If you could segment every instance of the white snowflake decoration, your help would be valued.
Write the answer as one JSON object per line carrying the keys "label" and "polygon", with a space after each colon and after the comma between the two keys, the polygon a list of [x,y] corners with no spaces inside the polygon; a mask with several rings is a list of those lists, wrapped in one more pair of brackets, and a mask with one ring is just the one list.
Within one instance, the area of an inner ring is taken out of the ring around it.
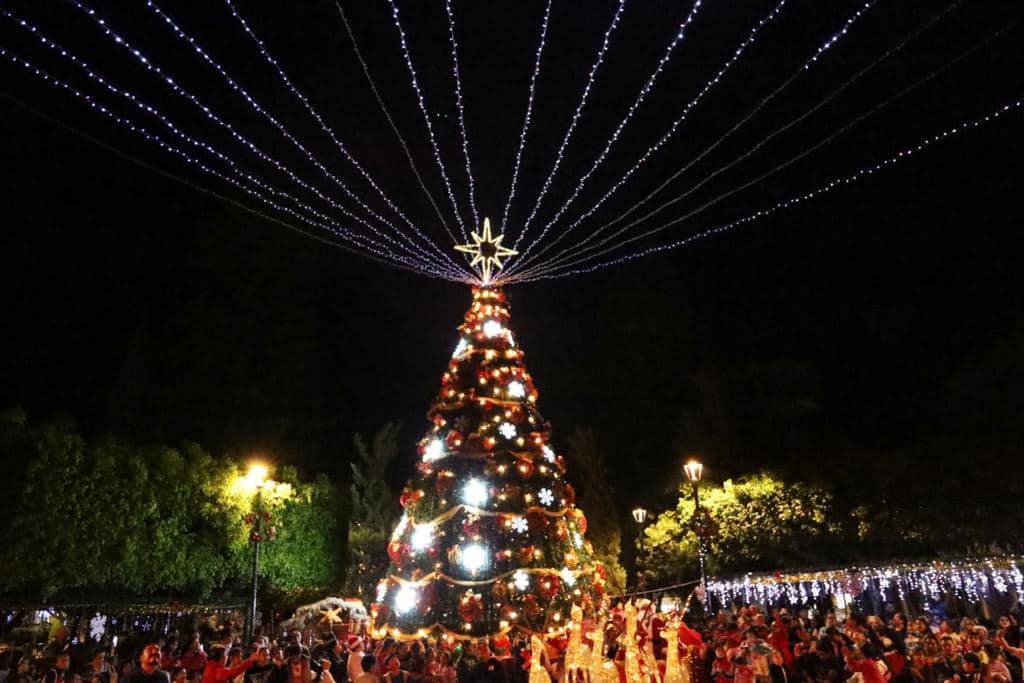
{"label": "white snowflake decoration", "polygon": [[89,633],[91,638],[97,642],[101,641],[106,631],[107,617],[98,613],[89,621]]}
{"label": "white snowflake decoration", "polygon": [[503,328],[499,322],[495,320],[488,320],[482,325],[482,330],[485,336],[489,338],[495,337],[501,334],[503,330]]}
{"label": "white snowflake decoration", "polygon": [[444,442],[438,438],[433,438],[428,444],[425,450],[423,458],[425,461],[430,462],[444,458],[447,454]]}
{"label": "white snowflake decoration", "polygon": [[542,488],[538,493],[538,498],[542,505],[549,506],[554,502],[554,496],[551,490],[546,488]]}
{"label": "white snowflake decoration", "polygon": [[486,503],[489,497],[489,492],[486,483],[476,478],[473,478],[466,482],[463,488],[462,493],[463,502],[468,505],[476,507],[480,507]]}
{"label": "white snowflake decoration", "polygon": [[571,587],[576,583],[576,577],[572,570],[567,567],[565,567],[561,570],[560,575],[562,580],[565,585]]}
{"label": "white snowflake decoration", "polygon": [[517,434],[517,430],[514,424],[507,422],[503,422],[499,427],[499,431],[504,438],[509,439],[513,439]]}
{"label": "white snowflake decoration", "polygon": [[464,415],[461,415],[456,418],[453,423],[455,427],[461,434],[465,435],[470,427],[470,421],[468,417]]}
{"label": "white snowflake decoration", "polygon": [[512,520],[511,524],[511,528],[515,531],[519,533],[526,533],[528,530],[528,523],[525,517],[517,517]]}
{"label": "white snowflake decoration", "polygon": [[521,591],[525,591],[528,590],[530,582],[528,573],[522,570],[518,570],[513,576],[513,582],[516,588]]}
{"label": "white snowflake decoration", "polygon": [[545,444],[542,449],[543,451],[545,460],[552,463],[556,462],[556,454],[549,446]]}
{"label": "white snowflake decoration", "polygon": [[525,395],[525,387],[523,383],[519,381],[508,382],[507,389],[509,397],[514,398],[523,398]]}

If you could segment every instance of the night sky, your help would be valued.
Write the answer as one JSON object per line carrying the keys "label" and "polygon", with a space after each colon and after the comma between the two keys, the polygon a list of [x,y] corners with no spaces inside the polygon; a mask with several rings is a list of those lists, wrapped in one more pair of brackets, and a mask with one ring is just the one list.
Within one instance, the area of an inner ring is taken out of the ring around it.
{"label": "night sky", "polygon": [[[575,426],[592,425],[620,486],[622,510],[671,486],[685,455],[699,453],[717,478],[765,467],[821,475],[833,458],[918,462],[924,471],[944,472],[966,460],[984,467],[986,453],[1021,453],[1024,370],[1021,111],[1017,109],[995,123],[953,138],[911,160],[829,195],[712,238],[597,273],[509,288],[514,325],[560,448]],[[0,65],[2,174],[0,408],[22,405],[34,420],[70,418],[89,436],[114,434],[144,442],[197,441],[216,451],[265,452],[276,461],[345,476],[353,432],[370,433],[389,420],[405,425],[404,474],[470,297],[466,287],[388,268],[297,234],[114,153],[53,122],[60,121],[192,184],[228,191],[6,62]],[[810,157],[663,234],[672,240],[734,219],[887,156],[936,132],[1017,99],[1024,90],[1021,27],[1011,27]],[[288,3],[241,2],[237,5],[297,84],[409,216],[445,248],[449,247],[368,89],[331,1]],[[544,2],[456,2],[468,128],[481,213],[500,217],[505,202]],[[862,3],[790,0],[779,20],[698,107],[673,141],[611,205],[621,212],[721,134],[791,73]],[[703,198],[756,176],[1020,19],[1018,2],[965,2],[815,115],[715,181]],[[539,217],[551,217],[619,121],[691,3],[631,0],[563,166]],[[534,118],[511,224],[528,216],[575,105],[615,4],[555,0]],[[592,184],[592,203],[659,134],[775,3],[707,1],[656,88]],[[686,179],[697,181],[809,107],[945,7],[946,3],[878,1],[848,37]],[[333,168],[349,171],[220,2],[167,2],[161,5]],[[70,3],[20,0],[4,4],[194,131],[244,159],[243,152],[116,48]],[[303,160],[139,3],[103,2],[95,5],[117,28],[241,129],[297,168]],[[439,203],[444,197],[402,61],[387,2],[345,3],[367,60]],[[443,2],[403,2],[401,14],[449,171],[464,199]],[[83,86],[89,83],[4,18],[0,44]]]}

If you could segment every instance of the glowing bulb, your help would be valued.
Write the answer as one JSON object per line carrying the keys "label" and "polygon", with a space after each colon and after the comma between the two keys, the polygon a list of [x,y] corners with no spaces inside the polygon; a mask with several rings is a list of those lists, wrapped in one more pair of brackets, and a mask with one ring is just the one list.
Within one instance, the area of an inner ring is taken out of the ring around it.
{"label": "glowing bulb", "polygon": [[460,340],[453,352],[453,358],[461,358],[465,353],[469,346],[468,342],[464,339],[460,339]]}
{"label": "glowing bulb", "polygon": [[487,485],[482,481],[473,477],[464,485],[462,493],[462,497],[465,504],[476,507],[483,506],[487,502],[489,495]]}
{"label": "glowing bulb", "polygon": [[425,461],[435,461],[444,458],[447,454],[444,443],[441,439],[435,438],[428,443],[423,456]]}
{"label": "glowing bulb", "polygon": [[542,449],[544,454],[544,458],[548,461],[553,463],[556,461],[556,457],[555,453],[549,446],[545,444]]}
{"label": "glowing bulb", "polygon": [[494,338],[502,333],[503,329],[500,323],[495,320],[488,320],[482,325],[482,330],[485,336],[489,338]]}
{"label": "glowing bulb", "polygon": [[504,422],[499,426],[499,431],[504,438],[509,439],[513,439],[517,434],[517,430],[514,424],[508,422]]}
{"label": "glowing bulb", "polygon": [[419,551],[427,549],[433,541],[434,535],[434,528],[432,524],[419,524],[414,529],[410,540],[413,549]]}
{"label": "glowing bulb", "polygon": [[568,567],[564,567],[560,573],[561,578],[564,584],[571,587],[576,583],[576,578],[574,574]]}
{"label": "glowing bulb", "polygon": [[395,611],[400,615],[405,614],[415,608],[418,602],[418,595],[416,589],[408,585],[404,585],[399,590],[396,595],[394,602]]}
{"label": "glowing bulb", "polygon": [[526,591],[529,587],[529,574],[522,570],[518,570],[513,576],[513,582],[516,588],[521,591]]}
{"label": "glowing bulb", "polygon": [[524,384],[518,381],[512,381],[507,386],[508,395],[513,398],[523,398],[525,395],[525,388]]}
{"label": "glowing bulb", "polygon": [[574,543],[578,548],[583,546],[583,538],[579,532],[573,532],[574,539]]}
{"label": "glowing bulb", "polygon": [[474,574],[478,571],[486,566],[488,557],[487,552],[483,546],[476,544],[472,544],[462,549],[461,554],[461,563],[464,569]]}

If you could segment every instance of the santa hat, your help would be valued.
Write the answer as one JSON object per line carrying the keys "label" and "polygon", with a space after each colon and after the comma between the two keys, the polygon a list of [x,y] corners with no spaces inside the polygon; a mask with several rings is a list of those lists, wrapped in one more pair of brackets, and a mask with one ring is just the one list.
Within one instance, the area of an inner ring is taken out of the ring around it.
{"label": "santa hat", "polygon": [[362,640],[360,636],[354,634],[350,634],[347,638],[347,647],[351,650],[356,648],[362,645]]}

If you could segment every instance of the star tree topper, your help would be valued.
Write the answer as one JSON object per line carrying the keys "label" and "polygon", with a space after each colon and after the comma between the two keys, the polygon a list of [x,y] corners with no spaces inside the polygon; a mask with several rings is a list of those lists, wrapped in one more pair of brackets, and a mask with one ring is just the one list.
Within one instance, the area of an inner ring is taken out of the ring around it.
{"label": "star tree topper", "polygon": [[482,283],[486,285],[491,283],[492,268],[499,272],[503,266],[502,258],[519,254],[516,250],[500,245],[504,235],[492,236],[489,218],[485,217],[483,223],[482,234],[471,232],[472,244],[456,245],[456,251],[470,254],[473,258],[470,263],[471,268],[481,264]]}

